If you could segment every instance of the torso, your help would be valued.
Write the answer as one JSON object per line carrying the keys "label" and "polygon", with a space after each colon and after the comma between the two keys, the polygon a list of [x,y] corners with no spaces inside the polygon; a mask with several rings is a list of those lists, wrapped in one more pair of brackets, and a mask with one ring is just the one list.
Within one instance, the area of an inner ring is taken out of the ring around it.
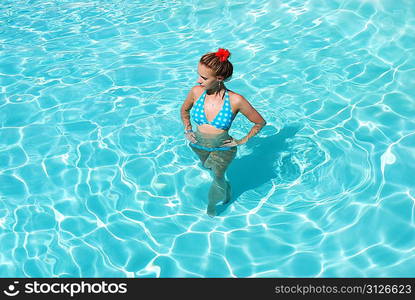
{"label": "torso", "polygon": [[[204,109],[207,119],[210,123],[220,111],[224,102],[224,97],[222,100],[223,91],[218,95],[210,95],[206,94]],[[203,124],[198,126],[198,130],[203,133],[212,134],[219,134],[224,132],[228,130],[219,129],[209,124]],[[229,96],[229,99],[232,111],[235,115],[235,117],[238,112],[235,98],[236,93],[235,93],[228,89],[227,91]],[[198,86],[195,90],[194,104],[200,97],[205,90],[202,86]]]}

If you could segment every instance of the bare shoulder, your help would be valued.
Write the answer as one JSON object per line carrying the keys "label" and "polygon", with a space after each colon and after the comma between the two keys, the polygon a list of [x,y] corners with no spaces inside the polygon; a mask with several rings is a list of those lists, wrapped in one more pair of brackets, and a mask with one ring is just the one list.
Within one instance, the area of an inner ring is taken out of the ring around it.
{"label": "bare shoulder", "polygon": [[229,90],[228,89],[229,94],[229,98],[232,105],[233,106],[239,108],[243,105],[249,101],[242,95],[233,91]]}
{"label": "bare shoulder", "polygon": [[198,96],[200,87],[198,86],[193,86],[189,91],[186,98],[183,103],[182,108],[182,109],[186,110],[190,110],[193,106]]}
{"label": "bare shoulder", "polygon": [[266,121],[264,119],[258,112],[244,96],[242,95],[229,90],[229,98],[231,103],[233,107],[236,111],[242,113],[247,119],[256,124],[266,124]]}
{"label": "bare shoulder", "polygon": [[193,94],[194,100],[195,101],[197,100],[204,91],[204,88],[203,87],[199,85],[194,85],[196,86],[193,86],[191,90]]}

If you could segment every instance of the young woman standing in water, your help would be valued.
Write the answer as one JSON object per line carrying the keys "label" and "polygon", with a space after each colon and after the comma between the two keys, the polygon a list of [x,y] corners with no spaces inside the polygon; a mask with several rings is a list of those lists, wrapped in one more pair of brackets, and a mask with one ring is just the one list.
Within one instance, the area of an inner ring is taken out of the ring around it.
{"label": "young woman standing in water", "polygon": [[[225,178],[225,171],[236,155],[237,146],[245,143],[265,126],[266,122],[263,118],[243,96],[226,88],[224,82],[232,76],[233,66],[229,60],[230,54],[228,50],[220,48],[217,52],[208,53],[202,56],[198,65],[198,85],[193,87],[189,92],[181,108],[181,118],[184,124],[186,137],[190,142],[190,147],[199,157],[203,166],[212,171],[213,181],[209,191],[207,213],[212,217],[216,215],[216,205],[220,200],[227,204],[231,199],[231,185]],[[244,138],[237,140],[231,137],[228,132],[234,119],[239,112],[254,124],[251,130]],[[192,130],[192,125],[190,121],[190,115],[197,126],[196,132]]]}

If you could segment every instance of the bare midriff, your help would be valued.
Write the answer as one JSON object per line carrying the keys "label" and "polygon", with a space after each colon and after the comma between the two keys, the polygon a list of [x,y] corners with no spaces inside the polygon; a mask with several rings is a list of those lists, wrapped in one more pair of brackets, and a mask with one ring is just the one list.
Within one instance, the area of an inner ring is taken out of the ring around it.
{"label": "bare midriff", "polygon": [[199,132],[209,134],[220,134],[229,130],[225,130],[219,129],[211,125],[207,124],[204,124],[197,127],[197,128]]}

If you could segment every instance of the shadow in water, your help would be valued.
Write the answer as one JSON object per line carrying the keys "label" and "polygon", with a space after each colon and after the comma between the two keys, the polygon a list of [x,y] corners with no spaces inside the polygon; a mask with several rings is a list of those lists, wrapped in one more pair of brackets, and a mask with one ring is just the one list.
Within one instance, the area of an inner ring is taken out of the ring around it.
{"label": "shadow in water", "polygon": [[255,137],[251,138],[246,146],[253,153],[236,159],[230,165],[226,173],[232,187],[232,198],[230,202],[226,204],[217,205],[217,213],[220,214],[242,194],[247,191],[258,187],[269,181],[277,176],[274,164],[281,152],[288,150],[288,146],[287,139],[293,138],[300,129],[299,124],[293,124],[282,128],[278,134],[274,127],[268,126],[263,128],[264,133],[270,132],[268,137]]}

